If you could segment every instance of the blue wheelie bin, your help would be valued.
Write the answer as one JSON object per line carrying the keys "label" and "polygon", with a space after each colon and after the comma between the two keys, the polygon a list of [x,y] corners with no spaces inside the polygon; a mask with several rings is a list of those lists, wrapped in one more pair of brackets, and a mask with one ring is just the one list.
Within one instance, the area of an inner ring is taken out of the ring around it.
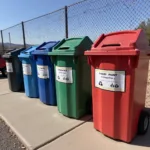
{"label": "blue wheelie bin", "polygon": [[37,74],[36,63],[32,54],[31,53],[36,50],[37,46],[33,46],[21,52],[19,56],[18,56],[22,63],[23,72],[24,84],[26,96],[33,98],[38,98],[39,96],[38,84],[37,79]]}
{"label": "blue wheelie bin", "polygon": [[49,56],[48,57],[48,52],[51,52],[53,47],[59,43],[59,40],[58,42],[54,41],[49,41],[51,42],[44,42],[43,44],[36,48],[36,50],[32,53],[34,56],[35,61],[36,59],[37,71],[38,77],[39,95],[41,101],[45,104],[49,105],[53,105],[53,106],[57,105],[56,99],[55,82],[54,71],[54,67]]}

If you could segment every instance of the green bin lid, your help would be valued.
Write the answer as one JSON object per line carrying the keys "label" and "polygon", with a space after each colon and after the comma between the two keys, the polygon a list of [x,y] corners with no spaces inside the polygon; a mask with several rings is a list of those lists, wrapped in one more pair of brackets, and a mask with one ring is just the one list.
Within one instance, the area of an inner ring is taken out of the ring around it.
{"label": "green bin lid", "polygon": [[75,55],[84,55],[84,51],[85,51],[90,49],[93,43],[91,39],[87,36],[83,37],[75,38],[64,39],[58,44],[53,48],[52,52],[49,52],[48,55],[64,55],[68,56]]}

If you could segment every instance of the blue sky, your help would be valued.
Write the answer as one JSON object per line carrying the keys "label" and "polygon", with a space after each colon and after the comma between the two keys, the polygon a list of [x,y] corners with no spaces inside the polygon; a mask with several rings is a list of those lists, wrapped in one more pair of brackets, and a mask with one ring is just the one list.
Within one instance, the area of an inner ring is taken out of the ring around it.
{"label": "blue sky", "polygon": [[76,2],[81,1],[79,0],[0,0],[0,28],[1,30],[16,24],[22,22],[20,21],[25,21],[29,19],[31,19],[38,16],[48,13],[63,7],[66,5],[69,5]]}
{"label": "blue sky", "polygon": [[[68,7],[68,23],[69,37],[89,36],[93,41],[97,39],[102,33],[107,33],[116,31],[125,30],[135,29],[142,21],[146,21],[150,16],[150,0],[90,0]],[[22,21],[23,20],[27,20],[53,11],[63,7],[66,5],[69,5],[78,1],[79,0],[54,0],[56,1],[44,0],[28,0],[20,2],[22,0],[5,0],[6,3],[10,5],[3,7],[3,16],[0,8],[0,20],[1,18],[0,24],[7,27],[13,25]],[[26,43],[31,44],[40,44],[45,41],[56,40],[62,40],[65,36],[65,31],[64,8],[62,10],[31,21],[25,22]],[[11,43],[18,43],[22,44],[23,42],[22,38],[21,25],[3,31],[4,42],[9,42],[9,32],[11,36]],[[4,0],[1,0],[3,5]]]}

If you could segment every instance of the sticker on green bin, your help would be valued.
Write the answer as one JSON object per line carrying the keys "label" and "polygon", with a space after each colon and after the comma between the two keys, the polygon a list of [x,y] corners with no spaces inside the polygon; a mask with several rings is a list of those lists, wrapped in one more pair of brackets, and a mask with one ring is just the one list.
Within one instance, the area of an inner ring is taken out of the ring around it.
{"label": "sticker on green bin", "polygon": [[13,70],[12,63],[8,62],[6,62],[6,68],[7,72],[13,72]]}
{"label": "sticker on green bin", "polygon": [[38,77],[44,79],[50,78],[49,77],[49,73],[48,66],[37,65],[37,69]]}
{"label": "sticker on green bin", "polygon": [[107,70],[95,69],[95,86],[101,89],[105,90],[114,91],[114,92],[116,91],[125,92],[125,71],[115,71]]}
{"label": "sticker on green bin", "polygon": [[56,66],[56,80],[60,82],[67,83],[73,83],[72,70],[72,68],[70,67],[60,67]]}
{"label": "sticker on green bin", "polygon": [[31,65],[29,64],[22,64],[23,70],[23,74],[26,75],[31,75],[32,74]]}

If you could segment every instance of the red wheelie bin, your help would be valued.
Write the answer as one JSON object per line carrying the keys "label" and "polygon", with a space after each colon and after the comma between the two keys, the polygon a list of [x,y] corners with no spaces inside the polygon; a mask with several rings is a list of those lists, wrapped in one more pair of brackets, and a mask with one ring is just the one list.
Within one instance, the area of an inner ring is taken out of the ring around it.
{"label": "red wheelie bin", "polygon": [[6,62],[5,61],[1,56],[0,54],[0,70],[2,74],[3,77],[6,77]]}
{"label": "red wheelie bin", "polygon": [[105,135],[109,137],[127,142],[131,142],[137,133],[142,134],[146,133],[148,129],[149,123],[149,114],[144,110],[145,102],[147,81],[149,61],[148,54],[149,50],[148,43],[146,36],[143,31],[139,29],[140,30],[124,31],[107,34],[105,36],[103,33],[93,45],[91,49],[85,52],[88,58],[88,62],[91,66],[92,78],[92,91],[93,107],[93,111],[94,127]]}

